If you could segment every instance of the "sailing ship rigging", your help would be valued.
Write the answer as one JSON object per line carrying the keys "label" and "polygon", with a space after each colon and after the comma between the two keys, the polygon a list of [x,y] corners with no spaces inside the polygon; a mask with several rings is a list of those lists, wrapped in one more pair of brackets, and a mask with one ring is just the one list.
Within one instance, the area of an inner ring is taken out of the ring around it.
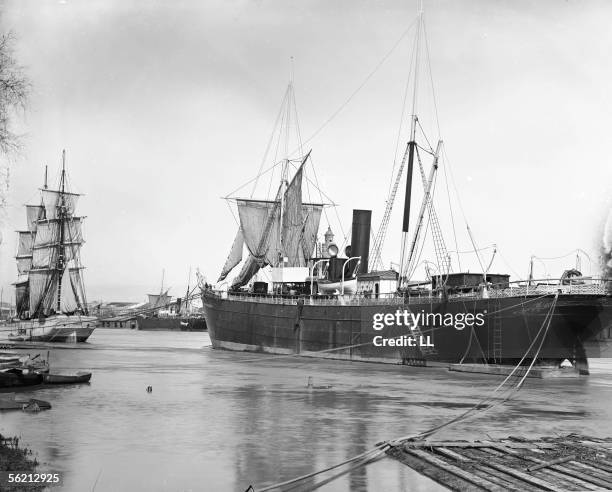
{"label": "sailing ship rigging", "polygon": [[[84,242],[82,231],[83,216],[77,215],[76,208],[80,194],[69,191],[65,164],[66,156],[65,149],[62,153],[62,165],[57,189],[48,188],[46,168],[44,185],[40,190],[40,203],[26,205],[27,230],[18,231],[18,248],[16,257],[18,276],[16,284],[16,310],[19,321],[12,338],[61,341],[68,339],[85,342],[95,327],[95,318],[89,316],[80,252]],[[37,320],[38,325],[34,330],[32,320]]]}
{"label": "sailing ship rigging", "polygon": [[[231,283],[231,289],[236,290],[251,281],[261,269],[269,266],[274,269],[306,268],[315,248],[324,203],[304,203],[302,195],[305,167],[310,160],[311,150],[298,159],[289,159],[289,136],[292,114],[296,114],[293,83],[290,82],[284,97],[280,112],[284,117],[278,130],[278,135],[284,137],[284,149],[285,157],[275,163],[274,167],[281,166],[281,178],[274,199],[257,199],[237,197],[225,197],[234,203],[238,211],[239,226],[229,254],[218,280],[223,281],[234,268],[242,262],[242,266],[238,274]],[[298,166],[289,182],[290,168],[294,165]],[[246,245],[247,255],[243,262],[243,250]],[[300,142],[297,150],[303,149]]]}
{"label": "sailing ship rigging", "polygon": [[[232,350],[264,351],[281,354],[292,353],[343,359],[424,365],[434,362],[442,362],[533,363],[526,351],[543,332],[537,357],[540,362],[559,366],[566,359],[572,361],[579,372],[589,373],[585,344],[601,330],[598,318],[609,295],[605,280],[582,277],[579,272],[556,283],[510,282],[510,275],[490,273],[496,249],[488,264],[481,258],[474,236],[466,220],[466,229],[480,268],[478,273],[455,271],[441,228],[433,197],[444,144],[439,137],[435,147],[430,145],[417,112],[417,101],[420,55],[422,50],[428,55],[423,15],[420,11],[416,22],[415,57],[411,70],[413,87],[409,137],[404,154],[389,191],[385,211],[369,254],[370,211],[354,210],[351,246],[345,250],[346,258],[337,257],[337,245],[329,245],[327,259],[313,256],[322,208],[322,204],[304,204],[301,200],[302,172],[311,152],[299,161],[297,170],[291,181],[286,178],[287,158],[284,162],[281,183],[273,200],[233,198],[238,207],[239,229],[218,282],[222,282],[241,261],[244,244],[249,253],[229,290],[202,289],[202,299],[213,347]],[[433,343],[422,346],[375,345],[373,339],[380,334],[371,323],[375,316],[393,317],[401,310],[422,315],[424,319],[477,319],[483,322],[464,331],[465,326],[393,326],[393,339],[427,333]],[[380,271],[382,253],[394,204],[405,171],[406,177],[402,224],[399,271]],[[431,272],[430,262],[426,264],[427,281],[413,281],[429,231],[435,253],[435,274]],[[423,187],[422,201],[415,222],[411,224],[411,205],[414,200],[413,177],[417,165]],[[272,267],[272,288],[265,282],[254,282],[250,290],[237,290],[249,282],[261,268]],[[315,275],[315,264],[327,262],[324,280]],[[431,156],[431,168],[426,174],[421,153]],[[357,292],[345,288],[349,283],[356,285]],[[541,330],[543,320],[548,320],[546,331]],[[291,270],[291,275],[282,276],[282,270]]]}

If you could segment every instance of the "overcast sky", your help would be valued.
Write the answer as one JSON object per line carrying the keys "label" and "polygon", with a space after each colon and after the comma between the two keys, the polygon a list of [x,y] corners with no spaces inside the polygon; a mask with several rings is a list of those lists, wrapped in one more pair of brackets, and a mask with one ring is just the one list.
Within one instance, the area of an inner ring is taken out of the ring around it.
{"label": "overcast sky", "polygon": [[[237,228],[227,205],[221,198],[256,174],[288,80],[293,56],[296,97],[303,138],[312,134],[358,88],[414,20],[416,8],[414,1],[142,1],[6,0],[2,2],[2,31],[12,30],[17,37],[16,54],[32,81],[33,93],[24,124],[24,153],[12,167],[8,204],[1,223],[4,242],[0,248],[0,278],[6,292],[14,278],[15,230],[26,226],[22,203],[36,201],[45,163],[54,177],[58,172],[62,148],[67,148],[67,167],[75,190],[84,193],[80,210],[87,218],[83,256],[90,299],[143,301],[145,293],[158,291],[163,267],[173,295],[183,294],[189,267],[199,267],[208,278],[216,280]],[[483,1],[432,0],[425,2],[425,16],[442,136],[464,211],[479,247],[496,243],[504,258],[518,274],[526,274],[530,255],[556,257],[581,247],[596,261],[612,192],[612,167],[609,148],[612,113],[611,95],[612,4],[604,1]],[[350,228],[351,208],[372,208],[375,229],[382,216],[394,155],[413,38],[410,32],[346,107],[308,144],[322,189],[338,203],[344,230]],[[400,220],[397,213],[390,227],[384,262],[398,261]],[[470,248],[460,207],[453,196],[460,250]],[[551,276],[574,264],[572,257],[546,264]],[[425,128],[435,129],[429,104],[422,105]],[[440,216],[448,212],[445,189],[439,186]],[[510,270],[499,255],[491,270]],[[455,249],[451,231],[447,231],[448,249]],[[464,267],[477,268],[466,256]]]}

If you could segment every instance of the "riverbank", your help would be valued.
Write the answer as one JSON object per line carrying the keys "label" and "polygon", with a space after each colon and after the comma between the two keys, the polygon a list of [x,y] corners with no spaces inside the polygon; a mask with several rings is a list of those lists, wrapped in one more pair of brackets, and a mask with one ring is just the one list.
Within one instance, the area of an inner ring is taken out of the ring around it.
{"label": "riverbank", "polygon": [[[38,461],[32,457],[32,451],[27,448],[19,446],[19,440],[17,437],[7,438],[0,434],[0,472],[34,472],[38,465]],[[8,492],[15,492],[23,490],[23,485],[19,484],[0,483],[2,490]],[[43,491],[46,486],[33,484],[28,486],[28,490],[35,491]]]}

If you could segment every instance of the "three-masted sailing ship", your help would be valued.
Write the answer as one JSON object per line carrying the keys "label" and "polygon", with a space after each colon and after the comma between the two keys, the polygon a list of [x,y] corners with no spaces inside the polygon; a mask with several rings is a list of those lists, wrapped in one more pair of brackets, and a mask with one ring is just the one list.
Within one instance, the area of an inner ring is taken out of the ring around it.
{"label": "three-masted sailing ship", "polygon": [[[371,211],[354,210],[351,245],[340,259],[337,246],[332,244],[323,255],[315,246],[323,204],[302,203],[303,170],[310,153],[296,162],[297,168],[289,180],[290,161],[285,157],[280,185],[274,199],[233,198],[238,210],[239,228],[216,288],[202,288],[203,307],[213,348],[377,362],[425,365],[437,362],[452,363],[469,362],[491,364],[546,364],[559,367],[567,358],[580,373],[589,373],[584,343],[594,338],[601,329],[600,315],[610,297],[605,280],[588,278],[574,272],[554,281],[533,279],[511,282],[508,274],[493,274],[483,267],[482,272],[455,271],[443,241],[432,199],[434,179],[439,165],[441,141],[433,148],[417,130],[421,128],[415,105],[417,85],[415,80],[410,134],[380,228],[370,253]],[[380,263],[380,250],[389,220],[390,211],[404,169],[406,169],[400,271],[375,270]],[[420,282],[412,280],[420,247],[427,230],[431,232],[436,254],[437,272]],[[418,165],[423,186],[423,199],[414,225],[411,213],[413,175]],[[420,13],[417,24],[414,77],[416,81],[423,19]],[[242,268],[230,284],[223,282],[231,270],[242,262]],[[432,158],[431,170],[425,174],[421,158],[428,153]],[[375,342],[380,334],[397,341],[381,346]],[[404,313],[421,321],[402,323]],[[382,331],[376,320],[391,321]],[[420,343],[397,343],[411,339]],[[257,275],[265,269],[269,276]]]}
{"label": "three-masted sailing ship", "polygon": [[63,151],[61,172],[57,189],[48,188],[46,169],[44,186],[40,189],[41,199],[39,204],[26,205],[27,229],[18,232],[18,248],[16,257],[18,276],[15,286],[17,319],[8,325],[13,328],[8,338],[18,341],[68,342],[85,342],[95,329],[97,318],[89,315],[83,277],[83,266],[81,262],[80,251],[84,241],[81,228],[84,218],[76,214],[76,205],[80,195],[69,191],[65,167],[65,151]]}

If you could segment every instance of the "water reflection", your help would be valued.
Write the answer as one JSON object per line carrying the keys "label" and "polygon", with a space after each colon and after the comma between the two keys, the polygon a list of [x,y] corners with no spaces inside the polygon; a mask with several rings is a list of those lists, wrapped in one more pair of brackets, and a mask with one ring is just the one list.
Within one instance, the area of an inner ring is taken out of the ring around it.
{"label": "water reflection", "polygon": [[[52,403],[54,409],[34,415],[17,412],[0,414],[0,433],[21,435],[48,469],[66,472],[64,491],[90,490],[97,479],[96,491],[160,490],[244,490],[250,485],[271,484],[316,471],[366,451],[382,439],[418,433],[462,413],[499,382],[497,377],[453,373],[438,369],[261,356],[249,354],[209,350],[207,334],[98,330],[87,347],[51,349],[51,364],[57,369],[92,369],[93,377],[89,386],[48,388],[23,392]],[[439,438],[478,439],[510,435],[538,435],[577,432],[598,435],[611,435],[612,364],[593,360],[591,377],[571,380],[529,380],[509,403],[440,433]],[[434,483],[392,460],[386,459],[354,470],[321,488],[330,491],[403,490],[436,490]],[[308,377],[313,377],[314,384],[332,388],[308,390]],[[305,482],[312,487],[319,478]],[[151,384],[153,393],[145,390]]]}

